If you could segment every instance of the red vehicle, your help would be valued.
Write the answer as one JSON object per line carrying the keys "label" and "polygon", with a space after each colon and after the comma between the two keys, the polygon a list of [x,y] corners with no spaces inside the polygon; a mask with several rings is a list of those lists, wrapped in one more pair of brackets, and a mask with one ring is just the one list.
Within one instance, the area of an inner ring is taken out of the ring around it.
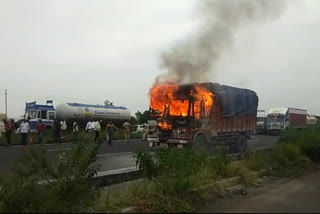
{"label": "red vehicle", "polygon": [[211,83],[178,85],[172,84],[156,85],[150,91],[149,127],[148,140],[153,145],[163,144],[181,147],[188,144],[195,146],[200,144],[219,143],[226,144],[233,148],[238,152],[242,152],[246,151],[247,145],[247,139],[255,132],[256,126],[256,119],[258,102],[258,98],[255,92],[247,89],[243,89]]}

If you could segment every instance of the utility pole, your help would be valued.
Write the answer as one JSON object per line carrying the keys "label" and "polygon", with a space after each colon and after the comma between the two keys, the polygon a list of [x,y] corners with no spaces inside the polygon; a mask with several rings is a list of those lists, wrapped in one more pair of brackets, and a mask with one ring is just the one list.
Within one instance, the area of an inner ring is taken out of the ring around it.
{"label": "utility pole", "polygon": [[5,114],[6,120],[8,118],[7,113],[7,90],[5,90]]}

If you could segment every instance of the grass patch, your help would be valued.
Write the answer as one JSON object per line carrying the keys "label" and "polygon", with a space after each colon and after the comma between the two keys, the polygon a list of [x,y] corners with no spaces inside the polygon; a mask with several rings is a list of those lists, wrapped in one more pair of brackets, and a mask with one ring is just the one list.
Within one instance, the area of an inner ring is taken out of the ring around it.
{"label": "grass patch", "polygon": [[[89,177],[96,172],[89,167],[94,159],[97,149],[85,144],[81,144],[70,151],[62,154],[56,166],[50,165],[43,154],[31,155],[31,161],[24,161],[26,172],[22,169],[16,171],[15,176],[9,178],[2,182],[2,187],[0,191],[0,212],[119,212],[128,207],[135,207],[135,211],[144,213],[155,212],[167,213],[172,212],[194,212],[196,206],[210,200],[222,188],[214,185],[219,180],[236,176],[240,177],[241,183],[247,186],[255,185],[257,178],[251,173],[266,169],[269,175],[278,176],[295,176],[312,161],[319,161],[320,144],[318,131],[320,131],[319,124],[303,130],[289,130],[282,135],[280,142],[272,151],[263,152],[247,157],[241,161],[231,161],[223,150],[219,151],[215,158],[210,158],[213,154],[201,152],[190,149],[160,149],[152,153],[141,151],[136,152],[135,156],[136,164],[144,173],[144,178],[138,182],[130,182],[123,185],[117,185],[105,188],[102,192],[87,184]],[[42,185],[37,183],[44,179],[56,179],[58,182]],[[86,137],[84,132],[82,138]],[[101,138],[105,137],[101,133]],[[57,204],[60,206],[52,206]]]}
{"label": "grass patch", "polygon": [[98,148],[97,144],[88,144],[81,142],[75,146],[71,150],[61,153],[58,158],[57,164],[53,165],[47,160],[46,151],[44,147],[36,150],[32,150],[28,151],[27,155],[23,156],[19,164],[14,168],[13,173],[9,176],[0,178],[0,212],[8,213],[16,212],[23,213],[60,212],[64,213],[69,212],[83,212],[93,206],[93,202],[97,200],[98,190],[95,186],[90,185],[89,179],[97,172],[97,167],[91,165],[95,161]]}
{"label": "grass patch", "polygon": [[[104,201],[99,201],[99,211],[105,212],[114,211],[121,211],[121,208],[135,206],[138,212],[193,212],[195,207],[198,205],[212,199],[221,189],[213,184],[221,179],[239,176],[242,184],[248,187],[256,184],[258,180],[254,172],[262,170],[266,170],[269,175],[284,177],[295,176],[299,174],[304,168],[310,164],[312,156],[316,161],[319,147],[315,143],[317,138],[316,134],[309,135],[303,131],[297,131],[288,130],[286,137],[281,137],[281,143],[272,150],[252,155],[241,161],[231,161],[222,150],[215,159],[209,158],[212,154],[201,153],[192,150],[162,149],[152,154],[144,152],[137,152],[135,157],[137,166],[144,172],[145,180],[139,184],[134,185],[130,188],[124,191],[125,198],[118,196],[112,199],[104,197]],[[105,195],[111,196],[119,194],[124,190],[118,190],[118,194],[107,189]],[[294,137],[298,137],[299,141],[290,142]],[[309,136],[308,140],[301,141],[304,137],[299,136]],[[318,127],[308,127],[313,132]],[[118,209],[111,209],[115,207]]]}

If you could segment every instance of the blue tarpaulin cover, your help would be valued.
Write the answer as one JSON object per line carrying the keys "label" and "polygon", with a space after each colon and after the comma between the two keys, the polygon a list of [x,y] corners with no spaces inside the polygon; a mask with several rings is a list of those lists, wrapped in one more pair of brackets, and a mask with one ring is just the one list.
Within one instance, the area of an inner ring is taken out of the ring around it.
{"label": "blue tarpaulin cover", "polygon": [[252,114],[256,115],[257,111],[258,102],[258,98],[257,94],[253,91],[248,89],[244,89],[223,85],[222,85],[215,83],[203,83],[199,85],[201,85],[205,86],[207,88],[217,97],[222,101],[221,106],[222,104],[223,114],[224,116],[247,115],[252,115]]}

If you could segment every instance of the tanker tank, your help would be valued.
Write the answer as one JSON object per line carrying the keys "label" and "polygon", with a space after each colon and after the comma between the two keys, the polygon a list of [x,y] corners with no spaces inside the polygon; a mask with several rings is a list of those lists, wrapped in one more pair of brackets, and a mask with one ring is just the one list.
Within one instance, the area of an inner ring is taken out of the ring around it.
{"label": "tanker tank", "polygon": [[109,121],[111,121],[115,124],[121,124],[125,121],[131,119],[131,115],[128,109],[124,107],[118,106],[112,106],[96,105],[76,103],[61,103],[56,108],[56,118],[59,120],[65,120],[70,126],[73,122],[77,122],[81,126],[85,126],[86,123],[91,120],[97,121],[102,120],[104,124]]}

